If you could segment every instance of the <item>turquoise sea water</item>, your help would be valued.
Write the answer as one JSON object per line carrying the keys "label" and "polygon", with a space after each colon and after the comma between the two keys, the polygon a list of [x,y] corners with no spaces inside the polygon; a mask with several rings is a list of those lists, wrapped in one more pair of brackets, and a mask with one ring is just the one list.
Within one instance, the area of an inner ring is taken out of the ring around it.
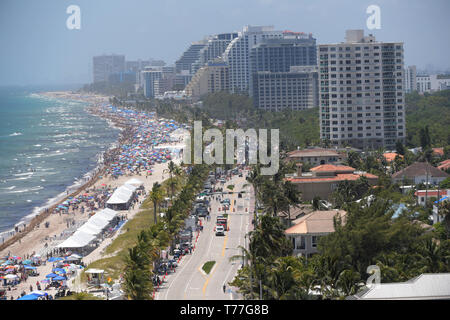
{"label": "turquoise sea water", "polygon": [[26,221],[44,207],[65,194],[68,188],[74,188],[84,182],[84,178],[98,166],[102,151],[106,151],[117,140],[120,130],[110,127],[106,121],[90,114],[85,111],[87,104],[82,102],[54,99],[41,96],[29,89],[19,88],[0,88],[0,233],[13,229],[16,224],[22,221]]}

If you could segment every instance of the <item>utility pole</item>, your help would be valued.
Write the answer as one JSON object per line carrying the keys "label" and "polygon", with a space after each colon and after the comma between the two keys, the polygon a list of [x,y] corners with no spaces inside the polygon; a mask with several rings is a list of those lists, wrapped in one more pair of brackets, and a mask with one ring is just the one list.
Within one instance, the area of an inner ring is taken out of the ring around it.
{"label": "utility pole", "polygon": [[260,290],[260,300],[263,300],[262,295],[262,280],[259,280]]}
{"label": "utility pole", "polygon": [[[426,188],[425,203],[425,208],[429,207],[428,206],[428,201],[427,203],[428,197],[428,166],[426,169]],[[428,161],[425,163],[428,164]]]}

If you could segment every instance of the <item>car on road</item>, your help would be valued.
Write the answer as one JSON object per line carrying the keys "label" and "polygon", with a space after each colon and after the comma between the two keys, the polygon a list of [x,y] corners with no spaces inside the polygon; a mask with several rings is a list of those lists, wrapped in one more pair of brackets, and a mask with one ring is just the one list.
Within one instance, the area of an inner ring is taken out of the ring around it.
{"label": "car on road", "polygon": [[225,234],[225,232],[224,234],[225,230],[223,226],[219,225],[215,227],[215,235],[218,236],[224,236]]}

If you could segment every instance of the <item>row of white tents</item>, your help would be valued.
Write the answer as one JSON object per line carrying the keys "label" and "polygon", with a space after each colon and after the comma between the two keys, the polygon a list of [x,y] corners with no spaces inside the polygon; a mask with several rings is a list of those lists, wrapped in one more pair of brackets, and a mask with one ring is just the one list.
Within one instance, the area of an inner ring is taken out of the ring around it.
{"label": "row of white tents", "polygon": [[108,208],[120,210],[126,210],[129,206],[133,196],[136,189],[142,186],[143,182],[139,180],[134,178],[129,180],[123,185],[116,189],[106,203],[106,205]]}
{"label": "row of white tents", "polygon": [[100,235],[102,234],[106,227],[110,225],[113,220],[118,214],[113,208],[120,210],[129,205],[137,188],[143,186],[143,182],[134,178],[129,180],[123,185],[115,190],[107,202],[106,201],[107,208],[101,210],[88,219],[88,221],[81,226],[73,235],[57,246],[59,248],[83,248],[88,245]]}
{"label": "row of white tents", "polygon": [[61,248],[81,248],[86,246],[99,236],[103,231],[112,221],[116,217],[118,213],[115,211],[108,208],[105,208],[89,218],[87,222],[80,227],[75,233],[63,242],[56,247]]}

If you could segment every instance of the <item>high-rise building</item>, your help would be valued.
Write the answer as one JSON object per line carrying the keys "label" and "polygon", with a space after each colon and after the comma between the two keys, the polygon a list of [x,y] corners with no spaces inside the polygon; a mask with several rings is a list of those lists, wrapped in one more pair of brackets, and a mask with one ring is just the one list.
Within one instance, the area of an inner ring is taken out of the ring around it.
{"label": "high-rise building", "polygon": [[158,88],[156,85],[161,78],[162,78],[163,74],[161,67],[147,67],[141,72],[143,79],[143,83],[144,93],[145,97],[149,98],[153,98],[159,93],[157,89]]}
{"label": "high-rise building", "polygon": [[265,40],[271,38],[282,38],[283,35],[281,31],[274,31],[273,26],[245,26],[242,32],[239,33],[239,36],[233,39],[228,46],[223,55],[223,59],[229,65],[230,71],[230,87],[232,92],[237,93],[248,93],[250,89],[249,85],[250,79],[250,52],[252,47]]}
{"label": "high-rise building", "polygon": [[364,36],[364,30],[348,30],[346,34],[346,42],[337,44],[323,44],[318,47],[320,77],[319,81],[320,95],[320,136],[322,140],[329,140],[333,145],[342,146],[347,145],[362,149],[373,149],[381,147],[393,149],[398,140],[405,142],[405,107],[403,81],[403,44],[398,42],[376,42],[374,35]]}
{"label": "high-rise building", "polygon": [[200,41],[192,43],[187,50],[183,52],[182,56],[175,62],[175,69],[177,74],[180,74],[184,71],[188,71],[191,75],[195,74],[192,71],[192,66],[196,61],[200,59],[200,51],[207,46],[207,40],[204,39]]}
{"label": "high-rise building", "polygon": [[429,93],[435,92],[437,91],[450,89],[450,75],[445,75],[431,74],[429,75],[417,75],[417,91],[422,94],[426,92]]}
{"label": "high-rise building", "polygon": [[253,100],[256,108],[272,111],[279,111],[287,109],[294,110],[302,110],[318,106],[318,71],[316,66],[291,66],[289,72],[279,72],[259,71],[253,75]]}
{"label": "high-rise building", "polygon": [[229,91],[229,70],[228,65],[224,62],[217,59],[216,61],[210,62],[205,66],[199,69],[188,84],[185,89],[186,95],[191,97],[195,101],[199,100],[200,97],[206,94],[222,91]]}
{"label": "high-rise building", "polygon": [[405,90],[406,93],[410,93],[414,91],[417,91],[417,73],[416,66],[408,66],[405,70],[404,74],[405,76],[405,80],[404,84]]}
{"label": "high-rise building", "polygon": [[125,71],[125,55],[111,55],[93,56],[93,83],[100,82],[107,82],[111,74],[123,72]]}
{"label": "high-rise building", "polygon": [[[254,91],[253,86],[254,79],[258,72],[266,72],[288,73],[292,66],[317,66],[317,55],[316,40],[312,36],[301,32],[283,31],[283,38],[272,38],[266,39],[254,46],[250,51],[250,71],[249,94],[253,95]],[[294,77],[291,73],[288,78],[292,79]],[[285,91],[285,88],[280,87],[280,91]],[[257,100],[255,100],[255,107],[257,104]],[[286,82],[280,82],[281,85]],[[268,79],[267,73],[265,78]],[[259,90],[255,88],[257,92]]]}
{"label": "high-rise building", "polygon": [[238,33],[222,33],[224,34],[219,34],[206,38],[208,39],[206,44],[199,52],[199,59],[193,63],[191,68],[192,74],[196,73],[198,69],[217,58],[221,57],[231,41],[235,38],[238,37]]}

